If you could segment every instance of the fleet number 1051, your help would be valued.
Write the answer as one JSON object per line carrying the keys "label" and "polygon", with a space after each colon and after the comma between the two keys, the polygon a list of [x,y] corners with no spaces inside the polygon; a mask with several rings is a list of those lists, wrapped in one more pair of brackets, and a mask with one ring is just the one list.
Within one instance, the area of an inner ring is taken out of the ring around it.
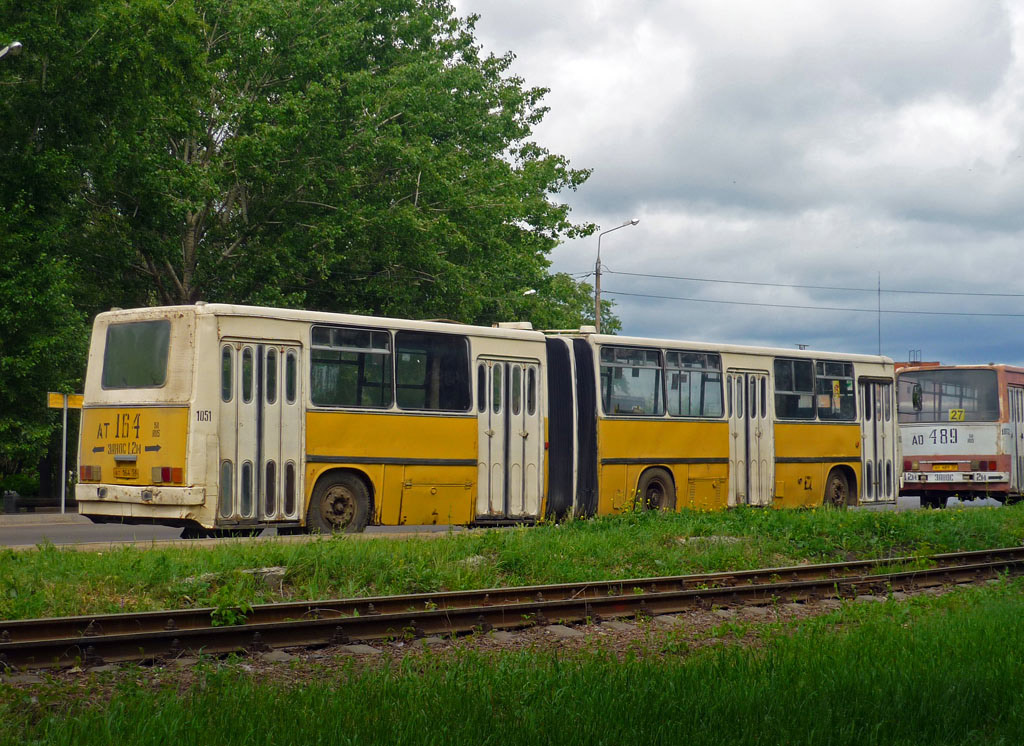
{"label": "fleet number 1051", "polygon": [[913,436],[912,441],[912,445],[926,445],[926,440],[933,444],[956,444],[958,441],[958,432],[956,428],[935,428],[927,435],[922,434]]}

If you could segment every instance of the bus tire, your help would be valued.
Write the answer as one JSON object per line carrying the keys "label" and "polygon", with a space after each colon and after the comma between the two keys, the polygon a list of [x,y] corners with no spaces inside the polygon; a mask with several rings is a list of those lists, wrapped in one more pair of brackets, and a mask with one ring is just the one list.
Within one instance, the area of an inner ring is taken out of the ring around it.
{"label": "bus tire", "polygon": [[642,474],[638,484],[637,495],[639,506],[642,510],[661,510],[674,511],[676,504],[676,495],[674,483],[669,473],[662,469],[650,469]]}
{"label": "bus tire", "polygon": [[826,481],[822,504],[825,507],[844,508],[848,506],[850,502],[851,490],[847,476],[839,469],[833,469],[829,474]]}
{"label": "bus tire", "polygon": [[348,473],[328,474],[318,481],[310,501],[306,518],[307,531],[323,533],[358,533],[364,530],[368,522],[370,510],[369,492],[364,482],[355,475]]}

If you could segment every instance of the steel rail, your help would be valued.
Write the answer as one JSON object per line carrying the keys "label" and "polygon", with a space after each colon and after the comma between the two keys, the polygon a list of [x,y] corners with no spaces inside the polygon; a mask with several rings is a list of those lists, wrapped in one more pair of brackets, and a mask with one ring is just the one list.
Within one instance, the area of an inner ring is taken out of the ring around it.
{"label": "steel rail", "polygon": [[[447,609],[525,602],[540,597],[591,598],[622,594],[624,589],[647,593],[684,589],[691,585],[703,587],[748,584],[851,575],[883,567],[896,567],[924,560],[942,566],[974,561],[1024,556],[1024,546],[990,550],[932,555],[925,558],[905,557],[712,573],[532,586],[313,601],[275,603],[256,605],[243,614],[246,624],[271,623],[310,618],[384,614],[416,610]],[[219,610],[215,606],[189,609],[0,621],[0,643],[52,638],[91,637],[115,634],[133,634],[166,630],[208,628]]]}
{"label": "steel rail", "polygon": [[576,622],[588,619],[671,613],[702,607],[801,601],[952,583],[974,582],[1004,573],[1024,573],[1024,547],[935,555],[926,558],[936,566],[871,575],[862,571],[919,562],[922,558],[901,558],[735,572],[444,593],[256,606],[244,625],[212,626],[211,609],[4,622],[0,631],[0,666],[25,667],[92,665],[107,661],[144,660],[200,652],[212,654],[303,645],[342,644],[356,640],[373,640],[466,632],[476,629],[509,629],[553,622]]}

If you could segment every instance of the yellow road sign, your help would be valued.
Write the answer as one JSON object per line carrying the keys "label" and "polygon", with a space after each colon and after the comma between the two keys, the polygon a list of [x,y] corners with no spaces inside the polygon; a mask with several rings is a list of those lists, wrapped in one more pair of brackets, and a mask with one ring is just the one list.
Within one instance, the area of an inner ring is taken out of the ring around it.
{"label": "yellow road sign", "polygon": [[83,395],[79,394],[70,394],[66,395],[61,393],[52,392],[48,392],[48,408],[64,408],[64,397],[67,396],[67,407],[70,409],[81,409],[83,402]]}

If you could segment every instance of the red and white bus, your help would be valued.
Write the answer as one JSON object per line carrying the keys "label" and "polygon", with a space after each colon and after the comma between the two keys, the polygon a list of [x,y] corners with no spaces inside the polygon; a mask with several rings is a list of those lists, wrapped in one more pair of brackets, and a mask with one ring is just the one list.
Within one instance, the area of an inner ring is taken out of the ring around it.
{"label": "red and white bus", "polygon": [[958,366],[908,367],[898,371],[898,409],[903,461],[903,493],[920,494],[923,507],[944,507],[950,495],[966,499],[990,497],[1003,502],[1016,500],[1024,490],[1024,368],[991,364]]}

